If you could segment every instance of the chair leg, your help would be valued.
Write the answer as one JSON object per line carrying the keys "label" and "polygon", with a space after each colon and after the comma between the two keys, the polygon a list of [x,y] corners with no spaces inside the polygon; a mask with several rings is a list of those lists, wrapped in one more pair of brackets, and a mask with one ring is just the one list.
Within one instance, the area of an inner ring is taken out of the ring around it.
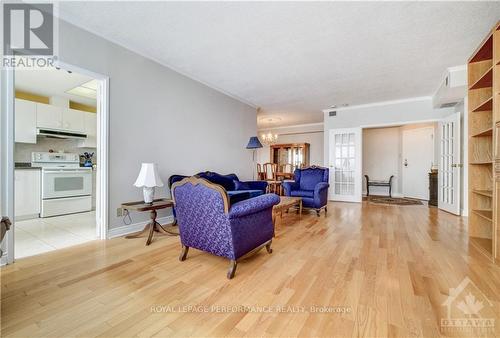
{"label": "chair leg", "polygon": [[230,263],[229,268],[227,273],[227,277],[228,279],[232,279],[234,277],[237,266],[237,264],[236,260],[230,260]]}
{"label": "chair leg", "polygon": [[320,209],[316,209],[317,216],[319,217],[320,215]]}
{"label": "chair leg", "polygon": [[327,213],[327,206],[325,206],[324,210],[325,208],[325,217]]}
{"label": "chair leg", "polygon": [[182,245],[182,249],[181,253],[179,257],[179,260],[182,261],[186,260],[189,249],[189,247],[184,245]]}
{"label": "chair leg", "polygon": [[273,242],[268,242],[270,243],[266,244],[266,249],[269,254],[271,254],[273,251],[271,247],[272,243]]}

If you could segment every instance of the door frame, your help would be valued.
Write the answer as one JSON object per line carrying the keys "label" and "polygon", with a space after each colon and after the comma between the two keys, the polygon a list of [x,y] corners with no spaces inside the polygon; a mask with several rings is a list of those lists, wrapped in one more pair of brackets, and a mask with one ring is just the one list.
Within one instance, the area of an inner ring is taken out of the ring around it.
{"label": "door frame", "polygon": [[[1,75],[0,91],[1,103],[0,130],[0,204],[1,216],[5,216],[9,217],[14,225],[14,131],[14,98],[15,94],[14,85],[14,70],[9,68],[0,69]],[[14,262],[14,226],[13,224],[10,229],[5,235],[2,245],[3,253],[0,259],[0,265],[10,264]]]}
{"label": "door frame", "polygon": [[[0,166],[1,208],[4,215],[10,218],[13,225],[4,238],[5,246],[5,251],[1,258],[0,265],[11,264],[15,261],[14,252],[15,239],[14,200],[14,161],[13,157],[14,147],[14,110],[15,88],[15,69],[2,69],[1,85],[2,111],[0,127],[2,132],[0,138]],[[109,188],[109,77],[59,60],[55,62],[55,66],[91,77],[99,81],[97,100],[99,109],[99,115],[97,119],[97,157],[98,163],[96,193],[96,236],[102,240],[108,238]]]}
{"label": "door frame", "polygon": [[[435,146],[436,134],[433,127],[427,126],[426,127],[410,129],[408,130],[402,130],[401,137],[401,153],[402,157],[401,160],[403,160],[404,156],[404,134],[415,130],[426,129],[431,129],[432,131],[433,142],[434,142],[432,149],[432,155],[433,161],[434,163],[435,155]],[[402,171],[402,186],[401,184],[402,192],[402,193],[405,198],[408,194],[405,194],[405,178],[404,171]],[[412,198],[416,198],[414,197],[409,197]],[[436,163],[433,164],[436,165]]]}
{"label": "door frame", "polygon": [[[361,125],[360,127],[363,133],[363,129],[383,128],[397,127],[400,126],[416,124],[433,123],[437,123],[443,119],[440,118],[435,118],[437,119],[414,120],[408,121],[392,122],[376,124]],[[362,158],[363,157],[363,153],[361,153]],[[361,149],[363,151],[362,146]]]}
{"label": "door frame", "polygon": [[105,75],[98,73],[59,60],[54,64],[62,69],[85,75],[90,77],[99,81],[97,97],[98,112],[97,125],[97,158],[96,197],[96,237],[103,240],[108,238],[109,188],[109,97],[109,77]]}

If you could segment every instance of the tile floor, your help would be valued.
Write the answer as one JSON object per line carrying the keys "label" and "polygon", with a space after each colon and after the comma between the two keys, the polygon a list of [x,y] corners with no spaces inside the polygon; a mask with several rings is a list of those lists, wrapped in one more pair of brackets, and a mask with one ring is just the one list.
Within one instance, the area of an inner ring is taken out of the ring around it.
{"label": "tile floor", "polygon": [[16,259],[34,255],[79,244],[97,239],[96,234],[95,211],[82,213],[54,217],[31,219],[33,220],[17,221],[15,224],[15,257]]}

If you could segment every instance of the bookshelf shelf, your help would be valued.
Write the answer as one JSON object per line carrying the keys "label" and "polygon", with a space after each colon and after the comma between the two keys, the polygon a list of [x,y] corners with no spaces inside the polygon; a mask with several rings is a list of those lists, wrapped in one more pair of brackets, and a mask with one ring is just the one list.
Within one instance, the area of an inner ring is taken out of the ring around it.
{"label": "bookshelf shelf", "polygon": [[500,232],[498,228],[500,217],[498,202],[500,198],[500,149],[500,136],[495,126],[500,122],[500,105],[496,103],[500,92],[500,31],[500,23],[499,21],[469,59],[467,70],[468,74],[468,100],[469,110],[468,119],[469,131],[468,146],[470,157],[468,178],[469,184],[469,243],[500,265]]}

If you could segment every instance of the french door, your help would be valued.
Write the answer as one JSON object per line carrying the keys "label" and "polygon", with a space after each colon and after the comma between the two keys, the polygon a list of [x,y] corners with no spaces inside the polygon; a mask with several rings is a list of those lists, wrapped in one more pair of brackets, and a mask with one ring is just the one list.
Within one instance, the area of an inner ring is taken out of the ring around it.
{"label": "french door", "polygon": [[351,202],[362,202],[361,171],[361,128],[343,128],[341,129],[334,129],[330,130],[329,139],[329,152],[330,181],[329,200]]}
{"label": "french door", "polygon": [[460,189],[461,183],[461,146],[460,142],[461,138],[460,111],[451,115],[439,122],[440,144],[439,177],[438,175],[438,207],[441,209],[460,216],[460,199],[461,193]]}

